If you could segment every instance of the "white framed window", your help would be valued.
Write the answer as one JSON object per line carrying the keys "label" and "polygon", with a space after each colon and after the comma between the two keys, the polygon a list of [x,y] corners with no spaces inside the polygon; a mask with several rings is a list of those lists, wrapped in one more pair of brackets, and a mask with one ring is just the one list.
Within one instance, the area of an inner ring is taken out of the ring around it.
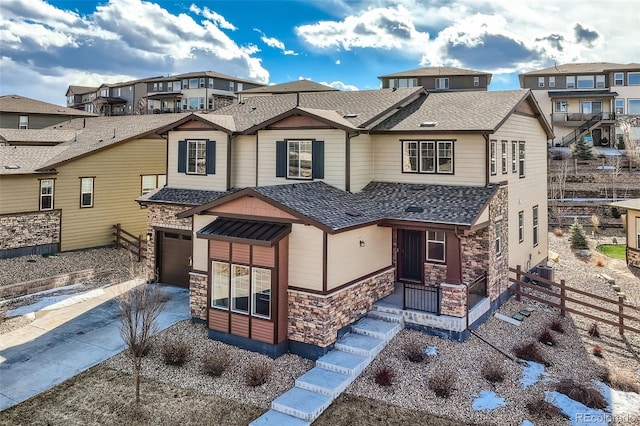
{"label": "white framed window", "polygon": [[594,88],[594,76],[592,75],[580,75],[582,76],[577,76],[577,88],[581,89],[585,89]]}
{"label": "white framed window", "polygon": [[189,80],[187,79],[183,79],[182,82],[182,89],[188,89],[189,87]]}
{"label": "white framed window", "polygon": [[242,91],[243,89],[243,83],[239,82],[236,84],[236,88],[238,92]]}
{"label": "white framed window", "polygon": [[20,115],[19,118],[19,124],[18,128],[21,129],[28,129],[29,127],[29,116],[25,115]]}
{"label": "white framed window", "polygon": [[198,78],[192,78],[188,80],[188,87],[189,89],[193,89],[198,88],[199,80]]}
{"label": "white framed window", "polygon": [[214,88],[214,79],[212,78],[208,78],[208,87],[210,88]]}
{"label": "white framed window", "polygon": [[555,87],[555,76],[549,76],[548,79],[548,83],[549,87]]}
{"label": "white framed window", "polygon": [[403,141],[403,172],[418,172],[418,149],[419,143],[416,141]]}
{"label": "white framed window", "polygon": [[141,196],[156,189],[162,187],[166,185],[166,175],[141,175]]}
{"label": "white framed window", "polygon": [[534,247],[538,245],[539,241],[539,225],[538,206],[536,205],[537,206],[533,206],[532,210],[533,226],[533,245]]}
{"label": "white framed window", "polygon": [[568,107],[567,101],[556,101],[555,104],[555,111],[558,112],[567,112],[567,105]]}
{"label": "white framed window", "polygon": [[491,140],[490,143],[490,171],[491,175],[496,175],[497,173],[497,141],[495,140]]}
{"label": "white framed window", "polygon": [[445,262],[446,244],[446,236],[444,232],[436,231],[427,231],[426,240],[427,247],[426,248],[426,256],[427,260],[435,262]]}
{"label": "white framed window", "polygon": [[519,241],[520,243],[524,241],[524,211],[520,211],[518,214],[518,231]]}
{"label": "white framed window", "polygon": [[545,77],[541,76],[543,77],[538,77],[538,87],[540,88],[545,87]]}
{"label": "white framed window", "polygon": [[473,79],[473,85],[474,87],[478,87],[480,83],[480,79],[479,76],[474,76]]}
{"label": "white framed window", "polygon": [[435,78],[435,88],[440,90],[449,89],[449,79],[450,78],[446,77]]}
{"label": "white framed window", "polygon": [[312,179],[312,140],[287,140],[288,164],[287,177],[297,179]]}
{"label": "white framed window", "polygon": [[502,253],[502,223],[498,221],[495,225],[495,249],[496,257],[500,256]]}
{"label": "white framed window", "polygon": [[230,81],[229,84],[229,89],[230,91],[234,91],[235,89],[235,83],[234,81]]}
{"label": "white framed window", "polygon": [[596,88],[605,88],[605,75],[596,75],[595,78],[596,84]]}
{"label": "white framed window", "polygon": [[174,91],[179,92],[181,89],[181,82],[179,81],[174,81],[172,85],[172,91]]}
{"label": "white framed window", "polygon": [[627,85],[640,85],[640,72],[628,72],[627,75]]}
{"label": "white framed window", "polygon": [[402,141],[402,172],[411,173],[445,173],[449,174],[453,173],[453,141]]}
{"label": "white framed window", "polygon": [[618,114],[624,114],[624,106],[625,102],[624,99],[615,99],[615,113]]}
{"label": "white framed window", "polygon": [[204,110],[205,108],[205,99],[204,97],[200,97],[199,100],[199,109]]}
{"label": "white framed window", "polygon": [[109,90],[105,88],[106,89],[101,89],[100,92],[100,96],[103,97],[108,97],[109,95]]}
{"label": "white framed window", "polygon": [[197,98],[188,98],[188,102],[189,102],[188,108],[191,110],[195,110],[198,109],[198,105],[199,99]]}
{"label": "white framed window", "polygon": [[94,201],[94,177],[82,177],[81,179],[80,208],[89,208],[93,207]]}
{"label": "white framed window", "polygon": [[519,177],[524,179],[525,175],[525,142],[523,141],[519,141],[519,150],[518,154],[519,168]]}
{"label": "white framed window", "polygon": [[121,88],[117,88],[116,95],[116,96],[120,97],[121,95]]}
{"label": "white framed window", "polygon": [[512,154],[511,152],[512,173],[516,173],[518,169],[517,145],[517,141],[512,141],[511,144],[511,148]]}
{"label": "white framed window", "polygon": [[271,270],[262,268],[252,267],[252,315],[268,319],[270,318],[271,308]]}
{"label": "white framed window", "polygon": [[573,89],[576,87],[575,84],[575,76],[567,76],[566,79],[566,88],[569,89]]}
{"label": "white framed window", "polygon": [[454,172],[453,165],[453,141],[438,141],[437,144],[438,149],[437,153],[438,157],[438,164],[437,173],[443,173],[451,174]]}
{"label": "white framed window", "polygon": [[216,308],[229,309],[229,300],[230,266],[228,263],[224,262],[212,261],[211,277],[212,281],[211,304],[212,307]]}
{"label": "white framed window", "polygon": [[627,114],[636,115],[640,115],[640,99],[628,99],[628,103]]}
{"label": "white framed window", "polygon": [[434,141],[420,141],[420,172],[427,173],[434,173],[436,170],[436,149]]}
{"label": "white framed window", "polygon": [[40,182],[40,191],[39,210],[52,210],[54,207],[54,179],[41,179]]}
{"label": "white framed window", "polygon": [[206,174],[206,140],[187,140],[187,167],[186,174],[198,174],[202,175]]}
{"label": "white framed window", "polygon": [[507,149],[507,145],[508,141],[504,140],[502,141],[501,142],[501,168],[502,174],[507,174],[508,170],[507,169],[507,158],[508,154]]}
{"label": "white framed window", "polygon": [[199,79],[199,87],[201,88],[205,88],[205,78],[203,77]]}
{"label": "white framed window", "polygon": [[602,102],[600,101],[583,101],[580,103],[581,107],[581,112],[584,114],[597,114],[602,112]]}
{"label": "white framed window", "polygon": [[624,73],[622,72],[618,72],[614,73],[614,85],[616,86],[620,86],[624,85]]}
{"label": "white framed window", "polygon": [[231,266],[232,273],[231,276],[231,310],[235,312],[249,314],[250,279],[250,269],[248,266],[233,264]]}

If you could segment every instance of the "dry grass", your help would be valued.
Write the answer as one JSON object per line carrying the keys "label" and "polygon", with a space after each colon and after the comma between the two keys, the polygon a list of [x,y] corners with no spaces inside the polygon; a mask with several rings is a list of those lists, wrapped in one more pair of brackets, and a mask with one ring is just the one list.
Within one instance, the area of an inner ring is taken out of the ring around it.
{"label": "dry grass", "polygon": [[606,264],[605,259],[601,257],[597,257],[595,261],[595,265],[599,267],[604,267]]}
{"label": "dry grass", "polygon": [[558,343],[557,342],[550,329],[546,328],[542,330],[538,336],[538,341],[549,346],[554,346]]}
{"label": "dry grass", "polygon": [[600,333],[598,324],[595,322],[593,323],[592,323],[588,331],[589,336],[596,338],[600,338]]}
{"label": "dry grass", "polygon": [[226,349],[222,348],[217,348],[205,356],[202,362],[202,369],[204,373],[208,375],[213,377],[217,377],[221,376],[224,371],[229,367],[230,363],[229,353]]}
{"label": "dry grass", "polygon": [[178,366],[182,366],[190,357],[191,353],[191,349],[187,342],[185,342],[179,339],[168,339],[163,343],[162,350],[163,357],[165,364],[170,365]]}
{"label": "dry grass", "polygon": [[531,401],[526,404],[527,411],[532,415],[537,417],[541,419],[551,419],[559,417],[566,417],[559,408],[548,402],[542,397],[540,397]]}
{"label": "dry grass", "polygon": [[634,372],[630,370],[615,368],[616,369],[608,368],[603,381],[608,384],[612,388],[622,391],[640,393],[640,382]]}
{"label": "dry grass", "polygon": [[551,364],[542,351],[538,345],[534,342],[524,342],[514,347],[513,352],[518,358],[539,363],[549,367]]}
{"label": "dry grass", "polygon": [[245,382],[248,386],[255,387],[265,384],[268,380],[271,374],[272,369],[271,365],[267,362],[262,360],[254,360],[247,365],[244,373],[245,377]]}
{"label": "dry grass", "polygon": [[554,319],[549,325],[548,327],[553,331],[560,333],[564,333],[565,331],[564,326],[561,320],[559,319]]}
{"label": "dry grass", "polygon": [[503,364],[503,363],[494,358],[492,358],[485,361],[483,365],[481,370],[483,377],[487,380],[492,383],[503,382],[504,379],[507,373],[506,369]]}
{"label": "dry grass", "polygon": [[374,373],[374,379],[376,383],[382,386],[390,386],[393,384],[396,374],[392,367],[388,366],[380,366]]}
{"label": "dry grass", "polygon": [[435,394],[437,396],[441,398],[447,398],[451,395],[454,390],[454,387],[457,380],[457,374],[452,370],[440,370],[428,379],[428,386]]}
{"label": "dry grass", "polygon": [[554,235],[558,237],[562,237],[564,235],[564,231],[560,228],[555,228],[553,231]]}
{"label": "dry grass", "polygon": [[569,379],[564,379],[556,384],[556,391],[557,391],[566,395],[570,398],[583,404],[588,407],[599,409],[603,409],[608,406],[607,402],[597,389],[590,386],[583,385],[575,380]]}
{"label": "dry grass", "polygon": [[425,360],[426,356],[424,352],[424,346],[417,342],[410,342],[403,346],[403,351],[405,355],[408,360],[415,363],[419,363]]}

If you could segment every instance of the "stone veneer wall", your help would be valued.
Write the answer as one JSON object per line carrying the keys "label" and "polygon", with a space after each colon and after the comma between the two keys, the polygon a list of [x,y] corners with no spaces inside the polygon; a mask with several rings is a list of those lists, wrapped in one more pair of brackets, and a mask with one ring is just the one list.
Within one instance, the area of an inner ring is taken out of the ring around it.
{"label": "stone veneer wall", "polygon": [[395,268],[390,268],[379,274],[361,281],[329,295],[321,295],[294,290],[288,290],[289,318],[288,339],[322,347],[327,347],[336,341],[338,331],[368,312],[375,301],[392,293],[394,288],[395,276]]}
{"label": "stone veneer wall", "polygon": [[149,204],[148,209],[148,222],[147,226],[148,232],[146,266],[149,273],[149,279],[153,279],[157,278],[157,272],[155,269],[155,227],[187,230],[191,230],[192,223],[190,218],[180,219],[176,217],[177,214],[190,208],[192,206],[171,205],[153,204]]}
{"label": "stone veneer wall", "polygon": [[[508,192],[506,186],[501,186],[490,203],[490,227],[488,231],[489,235],[489,262],[487,272],[487,293],[492,301],[507,290],[509,283],[508,258],[509,260],[508,233]],[[500,256],[496,256],[495,247],[495,225],[499,217],[502,217],[502,252]]]}
{"label": "stone veneer wall", "polygon": [[440,286],[442,295],[441,302],[441,314],[456,317],[464,317],[466,314],[466,284],[452,284],[442,283]]}
{"label": "stone veneer wall", "polygon": [[446,264],[437,264],[425,262],[423,266],[424,272],[425,285],[438,285],[441,283],[446,281],[447,268]]}
{"label": "stone veneer wall", "polygon": [[627,264],[631,266],[634,266],[640,268],[640,250],[638,250],[633,248],[627,247]]}
{"label": "stone veneer wall", "polygon": [[17,248],[60,243],[61,210],[50,210],[52,211],[30,212],[0,215],[0,250],[14,249]]}
{"label": "stone veneer wall", "polygon": [[487,272],[489,265],[489,253],[491,245],[489,238],[489,229],[485,228],[469,235],[462,237],[461,241],[462,259],[462,264],[463,282],[467,283],[471,283],[477,278]]}
{"label": "stone veneer wall", "polygon": [[190,280],[190,312],[192,317],[206,321],[207,317],[208,302],[207,293],[207,289],[208,279],[207,275],[195,272],[189,272]]}

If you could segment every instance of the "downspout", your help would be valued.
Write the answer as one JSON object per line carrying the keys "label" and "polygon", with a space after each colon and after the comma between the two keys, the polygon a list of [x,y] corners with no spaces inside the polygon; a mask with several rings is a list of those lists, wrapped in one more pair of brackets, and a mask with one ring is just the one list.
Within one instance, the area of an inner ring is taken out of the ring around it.
{"label": "downspout", "polygon": [[226,189],[228,192],[231,188],[231,177],[232,157],[232,153],[231,142],[232,138],[231,134],[227,134],[227,159],[226,164],[227,168],[226,173]]}
{"label": "downspout", "polygon": [[345,131],[345,192],[351,192],[350,188],[351,172],[351,137],[348,131]]}
{"label": "downspout", "polygon": [[485,186],[489,186],[490,174],[489,165],[490,145],[489,134],[487,133],[482,133],[483,138],[484,136],[485,142]]}

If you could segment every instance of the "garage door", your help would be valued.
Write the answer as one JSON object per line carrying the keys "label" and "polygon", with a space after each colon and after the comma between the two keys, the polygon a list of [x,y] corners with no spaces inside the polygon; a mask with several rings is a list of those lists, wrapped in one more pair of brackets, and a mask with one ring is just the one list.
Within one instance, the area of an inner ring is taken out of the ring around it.
{"label": "garage door", "polygon": [[186,233],[183,231],[177,231],[173,232],[167,231],[158,231],[159,244],[158,245],[160,253],[159,254],[158,264],[160,271],[160,282],[162,283],[178,285],[189,289],[189,274],[190,268],[189,264],[192,253],[192,238],[191,233]]}

